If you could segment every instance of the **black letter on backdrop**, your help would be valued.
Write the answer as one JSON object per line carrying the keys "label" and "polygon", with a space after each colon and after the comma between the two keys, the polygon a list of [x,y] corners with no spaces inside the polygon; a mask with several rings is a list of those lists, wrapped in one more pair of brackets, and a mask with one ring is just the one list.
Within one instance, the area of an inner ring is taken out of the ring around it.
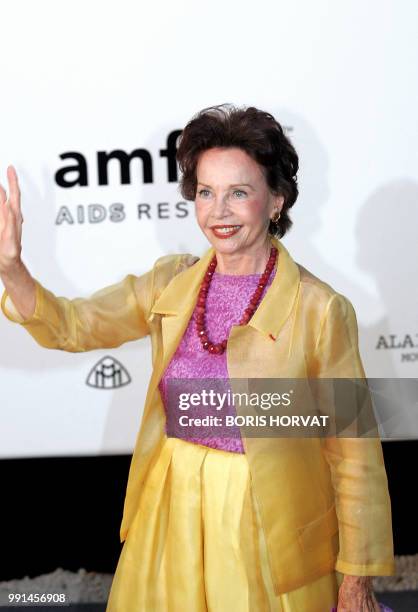
{"label": "black letter on backdrop", "polygon": [[[77,162],[75,165],[62,168],[57,171],[55,175],[55,181],[60,187],[67,188],[77,185],[82,186],[88,186],[87,162],[83,155],[77,152],[68,152],[60,155],[60,159],[74,158]],[[65,175],[70,172],[78,172],[78,177],[72,181],[66,179]]]}
{"label": "black letter on backdrop", "polygon": [[98,185],[108,185],[108,176],[107,167],[110,159],[116,159],[120,162],[121,176],[121,184],[130,184],[130,163],[132,159],[136,157],[141,159],[143,163],[143,183],[152,183],[153,179],[153,174],[152,159],[150,153],[145,149],[137,149],[128,155],[124,150],[115,150],[110,152],[100,151],[97,153],[98,165]]}
{"label": "black letter on backdrop", "polygon": [[167,157],[168,182],[177,182],[177,164],[176,160],[177,144],[177,139],[181,134],[183,130],[175,130],[170,133],[167,138],[167,149],[160,149],[160,157]]}

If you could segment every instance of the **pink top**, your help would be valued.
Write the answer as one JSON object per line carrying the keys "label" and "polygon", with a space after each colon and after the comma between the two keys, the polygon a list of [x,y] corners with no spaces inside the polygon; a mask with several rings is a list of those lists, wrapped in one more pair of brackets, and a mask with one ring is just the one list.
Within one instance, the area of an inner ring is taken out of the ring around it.
{"label": "pink top", "polygon": [[[216,343],[228,338],[232,325],[238,325],[262,274],[238,275],[223,274],[215,272],[209,288],[206,304],[206,324],[209,340]],[[226,351],[221,355],[211,354],[202,348],[200,340],[197,335],[195,320],[196,309],[194,310],[182,339],[177,349],[164,373],[159,386],[168,419],[167,384],[168,379],[181,379],[192,378],[196,379],[211,378],[219,378],[225,381],[221,386],[223,392],[230,388],[227,382],[229,376],[227,365]],[[206,431],[205,437],[201,435],[202,428],[189,428],[181,427],[182,433],[176,436],[189,441],[211,447],[232,452],[245,453],[239,426],[228,426],[221,437],[219,427],[210,427]],[[274,277],[277,267],[275,267],[270,275],[268,282],[262,293],[263,298]],[[192,409],[183,412],[177,409],[176,419],[180,415],[193,416]],[[227,413],[236,415],[235,409],[232,405]],[[211,407],[210,414],[217,415],[221,414]],[[207,408],[205,414],[209,414]]]}

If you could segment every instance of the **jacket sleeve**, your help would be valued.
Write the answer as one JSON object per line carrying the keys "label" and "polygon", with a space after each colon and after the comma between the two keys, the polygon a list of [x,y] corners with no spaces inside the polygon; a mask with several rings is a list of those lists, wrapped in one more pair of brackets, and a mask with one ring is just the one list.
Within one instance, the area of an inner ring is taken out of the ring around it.
{"label": "jacket sleeve", "polygon": [[[322,446],[325,457],[330,467],[335,497],[336,509],[339,527],[339,552],[335,569],[345,574],[361,576],[386,575],[393,575],[395,571],[392,528],[391,505],[381,442],[378,435],[367,437],[322,437]],[[336,293],[331,296],[327,304],[321,325],[315,353],[315,375],[319,378],[335,379],[339,378],[362,379],[361,384],[366,385],[365,374],[358,347],[358,327],[354,309],[350,301],[341,294]]]}
{"label": "jacket sleeve", "polygon": [[2,313],[11,321],[24,327],[41,347],[72,352],[82,352],[102,348],[115,348],[126,342],[142,338],[149,333],[147,321],[151,298],[153,270],[139,276],[128,274],[119,282],[98,290],[89,297],[69,299],[65,297],[59,297],[47,289],[36,279],[36,303],[33,315],[25,319],[20,315],[7,292],[4,290],[1,302]]}

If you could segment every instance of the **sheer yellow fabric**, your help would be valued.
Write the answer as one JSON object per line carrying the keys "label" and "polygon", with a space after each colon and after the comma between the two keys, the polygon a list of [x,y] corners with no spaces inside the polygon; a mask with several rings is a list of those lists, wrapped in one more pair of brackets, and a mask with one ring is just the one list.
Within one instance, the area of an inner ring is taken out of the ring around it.
{"label": "sheer yellow fabric", "polygon": [[[257,498],[275,594],[285,594],[335,571],[356,575],[387,575],[395,572],[391,523],[391,508],[381,444],[379,439],[325,439],[243,438],[255,498]],[[189,254],[170,255],[159,259],[150,271],[140,276],[129,275],[119,283],[103,289],[88,298],[69,299],[55,296],[37,281],[37,300],[34,316],[22,322],[7,308],[8,296],[4,291],[1,306],[4,314],[11,320],[21,324],[41,346],[75,352],[115,346],[149,335],[152,343],[153,370],[131,464],[120,532],[121,542],[127,538],[136,516],[148,473],[155,463],[165,435],[165,413],[158,387],[161,376],[180,342],[194,308],[201,282],[214,252],[211,247],[200,259]],[[232,327],[226,353],[230,379],[272,378],[364,378],[364,372],[358,349],[356,316],[350,301],[293,260],[281,241],[272,237],[272,243],[279,249],[278,266],[273,282],[248,325]]]}
{"label": "sheer yellow fabric", "polygon": [[265,544],[256,501],[253,494],[248,463],[245,455],[210,448],[175,438],[167,438],[163,444],[157,460],[149,473],[137,511],[122,550],[112,585],[106,612],[172,611],[177,612],[229,612],[234,609],[243,612],[329,612],[337,602],[338,589],[343,576],[334,571],[286,594],[275,595],[271,579]]}
{"label": "sheer yellow fabric", "polygon": [[[339,438],[327,437],[322,439],[322,449],[330,468],[339,526],[339,552],[336,567],[340,572],[355,575],[378,575],[380,571],[392,573],[391,562],[393,552],[391,512],[389,510],[387,479],[380,440],[372,438]],[[352,304],[341,295],[335,293],[330,300],[322,324],[313,362],[312,375],[321,378],[342,378],[363,379],[365,375],[358,348],[358,337],[356,316]],[[386,564],[374,558],[375,552],[374,547],[375,543],[370,537],[371,532],[381,539],[378,544],[382,560],[387,559]]]}
{"label": "sheer yellow fabric", "polygon": [[99,290],[87,298],[75,298],[71,300],[65,297],[58,297],[44,287],[35,278],[36,290],[36,303],[33,315],[25,319],[21,316],[6,292],[3,293],[1,305],[3,312],[8,319],[24,326],[40,345],[47,348],[76,352],[86,351],[98,348],[110,348],[119,346],[125,342],[141,338],[150,332],[144,316],[145,310],[144,300],[148,297],[152,273],[150,272],[140,277],[129,274],[120,282]]}

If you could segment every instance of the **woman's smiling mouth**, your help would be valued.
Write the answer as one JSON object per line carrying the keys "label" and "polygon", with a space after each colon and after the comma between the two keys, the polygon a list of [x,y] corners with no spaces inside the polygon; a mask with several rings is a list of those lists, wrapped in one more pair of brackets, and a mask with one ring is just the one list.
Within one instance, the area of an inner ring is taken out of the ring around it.
{"label": "woman's smiling mouth", "polygon": [[228,238],[237,233],[242,226],[240,225],[215,225],[217,226],[212,226],[211,229],[215,236],[221,238]]}

